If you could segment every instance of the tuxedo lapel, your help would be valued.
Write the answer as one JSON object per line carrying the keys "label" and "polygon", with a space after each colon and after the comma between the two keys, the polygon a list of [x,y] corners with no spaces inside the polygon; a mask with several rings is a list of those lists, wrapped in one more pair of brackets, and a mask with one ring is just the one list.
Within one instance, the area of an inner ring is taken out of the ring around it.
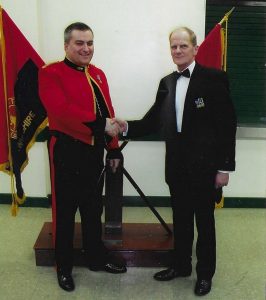
{"label": "tuxedo lapel", "polygon": [[167,90],[167,95],[164,100],[162,111],[163,121],[164,126],[163,131],[163,135],[168,138],[171,137],[176,134],[177,130],[176,114],[175,101],[176,87],[176,83],[177,79],[176,72],[174,72],[169,76],[167,77],[165,81],[165,85]]}

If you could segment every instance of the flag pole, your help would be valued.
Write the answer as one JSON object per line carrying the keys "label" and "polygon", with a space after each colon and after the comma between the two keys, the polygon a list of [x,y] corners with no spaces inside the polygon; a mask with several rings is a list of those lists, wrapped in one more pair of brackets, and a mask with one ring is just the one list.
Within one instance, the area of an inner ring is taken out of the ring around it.
{"label": "flag pole", "polygon": [[230,15],[231,15],[235,8],[236,7],[232,7],[230,11],[227,12],[219,23],[219,25],[222,25],[225,21],[225,29],[221,29],[225,31],[223,44],[224,44],[223,62],[223,70],[226,71],[227,67],[227,50],[228,32],[228,19]]}

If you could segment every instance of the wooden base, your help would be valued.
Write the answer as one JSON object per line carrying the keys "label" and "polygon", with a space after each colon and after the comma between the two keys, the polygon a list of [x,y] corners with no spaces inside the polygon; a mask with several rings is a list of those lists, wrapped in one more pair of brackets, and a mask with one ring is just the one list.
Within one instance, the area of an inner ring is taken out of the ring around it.
{"label": "wooden base", "polygon": [[[127,266],[155,267],[168,266],[170,257],[169,253],[173,248],[173,237],[168,235],[165,230],[160,224],[134,223],[126,223],[122,225],[122,234],[114,235],[103,233],[103,239],[107,247],[114,256],[123,258],[126,262]],[[52,241],[52,222],[45,222],[37,239],[34,246],[36,262],[36,266],[54,266],[54,249]],[[81,224],[77,222],[75,226],[74,249],[74,265],[85,265],[82,249]],[[168,226],[172,229],[172,225]]]}

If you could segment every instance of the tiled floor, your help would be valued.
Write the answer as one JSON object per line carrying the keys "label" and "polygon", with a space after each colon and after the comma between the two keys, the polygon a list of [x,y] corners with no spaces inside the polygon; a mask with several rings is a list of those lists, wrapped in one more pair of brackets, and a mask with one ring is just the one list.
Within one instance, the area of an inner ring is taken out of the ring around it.
{"label": "tiled floor", "polygon": [[[0,300],[18,300],[22,299],[29,300],[59,300],[64,299],[99,300],[103,299],[138,300],[183,300],[198,299],[193,293],[196,278],[194,270],[191,277],[174,280],[170,282],[157,282],[151,277],[159,269],[151,268],[128,268],[127,274],[115,275],[99,272],[90,272],[86,268],[74,267],[73,274],[77,289],[72,293],[68,293],[60,289],[57,284],[55,271],[53,267],[36,267],[33,246],[44,222],[50,221],[50,209],[40,208],[21,208],[17,217],[10,217],[9,205],[0,205]],[[266,262],[266,209],[218,209],[216,213],[217,241],[217,270],[214,278],[212,291],[203,299],[224,300],[265,300]],[[151,212],[146,208],[124,208],[124,222],[156,222]],[[167,223],[171,221],[171,208],[159,208],[158,210]]]}

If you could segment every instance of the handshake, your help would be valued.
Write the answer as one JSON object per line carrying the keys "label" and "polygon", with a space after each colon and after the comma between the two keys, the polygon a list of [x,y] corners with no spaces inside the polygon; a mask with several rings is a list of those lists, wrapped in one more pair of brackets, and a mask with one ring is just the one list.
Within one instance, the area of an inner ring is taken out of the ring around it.
{"label": "handshake", "polygon": [[128,128],[128,123],[124,120],[123,120],[116,118],[106,118],[106,122],[105,131],[109,136],[114,137],[118,135],[118,134],[122,134],[123,132],[127,132]]}

